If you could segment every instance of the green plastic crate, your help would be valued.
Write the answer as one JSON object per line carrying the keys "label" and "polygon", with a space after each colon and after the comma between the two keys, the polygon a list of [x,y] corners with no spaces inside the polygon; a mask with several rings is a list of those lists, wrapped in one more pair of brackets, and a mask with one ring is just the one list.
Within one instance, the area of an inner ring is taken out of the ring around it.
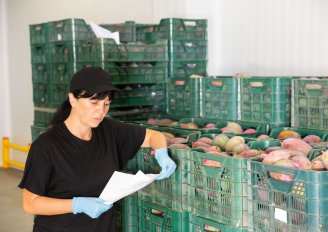
{"label": "green plastic crate", "polygon": [[56,108],[60,106],[65,99],[68,98],[69,86],[70,85],[64,84],[55,84],[50,86],[50,99],[49,106],[54,107]]}
{"label": "green plastic crate", "polygon": [[36,141],[34,140],[37,139],[39,135],[46,131],[49,128],[35,125],[32,125],[31,128],[31,132],[32,142]]}
{"label": "green plastic crate", "polygon": [[137,24],[136,26],[137,40],[150,42],[159,39],[182,40],[188,39],[197,40],[207,40],[207,20],[203,19],[193,19],[171,18],[167,18],[165,19],[161,19],[159,24]]}
{"label": "green plastic crate", "polygon": [[83,19],[62,19],[64,20],[54,21],[48,22],[49,26],[49,38],[51,42],[60,41],[71,41],[85,39],[92,37],[93,37],[93,33]]}
{"label": "green plastic crate", "polygon": [[50,46],[50,51],[51,59],[53,63],[72,63],[77,61],[76,57],[77,55],[76,49],[73,41],[60,41],[58,42],[51,42],[49,46]]}
{"label": "green plastic crate", "polygon": [[40,126],[47,127],[50,123],[56,110],[57,109],[51,108],[43,108],[35,107],[34,110],[34,125]]}
{"label": "green plastic crate", "polygon": [[307,79],[293,79],[292,84],[293,84],[292,119],[292,127],[293,127],[322,130],[328,130],[328,93],[327,95],[328,84],[326,79],[315,80]]}
{"label": "green plastic crate", "polygon": [[137,62],[121,63],[109,62],[103,63],[104,69],[109,73],[110,73],[113,79],[113,84],[117,85],[118,84],[137,84],[158,83],[156,84],[162,83],[166,83],[167,78],[168,74],[167,68],[168,66],[167,62],[163,62]]}
{"label": "green plastic crate", "polygon": [[47,64],[52,62],[51,58],[51,54],[49,49],[48,44],[31,44],[30,49],[31,47],[31,63],[34,64],[39,64],[44,63],[42,64]]}
{"label": "green plastic crate", "polygon": [[45,84],[39,83],[34,83],[33,86],[33,101],[35,106],[44,107],[48,107],[51,105],[49,104],[51,101],[51,89],[50,91],[51,86],[49,83]]}
{"label": "green plastic crate", "polygon": [[[173,159],[177,166],[177,168],[174,173],[168,178],[161,180],[157,180],[141,190],[139,194],[140,199],[174,210],[183,211],[188,211],[188,186],[187,186],[189,178],[188,170],[189,168],[189,162],[188,157],[190,154],[189,150],[177,149],[169,149],[169,153],[171,158]],[[150,148],[143,148],[139,150],[137,157],[138,161],[138,168],[145,173],[160,173],[161,169],[155,157]]]}
{"label": "green plastic crate", "polygon": [[[147,115],[143,120],[131,121],[128,122],[130,123],[141,124],[147,126],[147,127],[160,126],[165,127],[172,126],[172,124],[177,124],[180,119],[180,117],[176,115],[166,114],[149,114],[151,115]],[[161,121],[159,121],[164,119],[168,119],[172,121],[171,122],[170,124],[165,123],[161,123]],[[150,119],[153,119],[157,121],[156,124],[151,124],[147,121]]]}
{"label": "green plastic crate", "polygon": [[111,31],[112,32],[119,32],[119,37],[121,42],[135,42],[136,40],[136,26],[135,21],[125,21],[127,22],[116,24],[100,24],[99,26]]}
{"label": "green plastic crate", "polygon": [[52,66],[51,70],[52,72],[52,83],[55,84],[60,84],[69,85],[72,77],[75,72],[74,64],[70,63],[53,63]]}
{"label": "green plastic crate", "polygon": [[203,78],[202,87],[202,99],[201,116],[207,118],[214,118],[224,120],[238,120],[238,79],[231,77],[221,77],[217,76],[215,77],[211,77]]}
{"label": "green plastic crate", "polygon": [[[184,129],[182,130],[196,131],[200,132],[201,134],[220,133],[221,133],[221,130],[217,128],[205,128],[206,125],[210,123],[216,124],[217,122],[217,120],[212,118],[213,119],[205,118],[200,118],[193,117],[189,118],[181,118],[179,121],[179,125],[173,127],[177,128]],[[197,129],[190,129],[180,125],[183,124],[187,124],[189,123],[194,123],[198,125],[200,127]]]}
{"label": "green plastic crate", "polygon": [[[257,231],[296,231],[300,232],[311,231],[328,231],[328,211],[326,207],[328,200],[328,193],[326,190],[328,186],[328,171],[322,171],[304,170],[280,167],[262,163],[251,159],[248,163],[249,176],[248,181],[249,192],[248,196],[249,204],[250,231]],[[278,172],[290,175],[292,176],[292,181],[288,182],[276,180],[270,177],[269,172]]]}
{"label": "green plastic crate", "polygon": [[[251,128],[256,130],[256,132],[252,133],[248,133],[234,134],[232,135],[236,135],[244,137],[256,138],[258,136],[264,134],[269,134],[270,125],[265,123],[260,123],[241,121],[232,121],[230,122],[235,122],[241,126],[243,130]],[[227,126],[228,121],[217,121],[216,124],[216,128],[220,130],[220,133],[222,128]],[[229,134],[228,132],[227,134]]]}
{"label": "green plastic crate", "polygon": [[35,63],[33,64],[32,65],[32,79],[33,83],[46,84],[50,83],[52,78],[52,65],[48,63]]}
{"label": "green plastic crate", "polygon": [[172,40],[170,41],[169,42],[169,57],[171,60],[180,61],[206,61],[207,59],[207,41],[205,40]]}
{"label": "green plastic crate", "polygon": [[77,58],[79,62],[102,61],[119,61],[123,62],[136,61],[168,61],[167,40],[159,40],[152,44],[148,44],[140,42],[124,44],[118,44],[112,39],[89,39],[87,40],[83,40],[76,42],[77,46]]}
{"label": "green plastic crate", "polygon": [[29,25],[30,43],[31,44],[44,44],[49,42],[49,27],[48,23],[42,23],[40,24],[35,24]]}
{"label": "green plastic crate", "polygon": [[198,117],[200,113],[200,92],[202,84],[202,78],[175,78],[169,80],[168,89],[168,114],[172,114],[187,117]]}
{"label": "green plastic crate", "polygon": [[240,109],[241,115],[240,120],[245,121],[268,123],[273,126],[289,126],[291,119],[291,77],[251,77],[249,78],[240,78]]}
{"label": "green plastic crate", "polygon": [[[190,178],[188,203],[190,207],[190,212],[201,217],[218,222],[219,223],[231,226],[246,229],[248,225],[247,185],[247,159],[239,158],[217,156],[191,150],[190,171]],[[217,167],[207,166],[211,162],[216,164]],[[206,160],[210,162],[204,162]]]}
{"label": "green plastic crate", "polygon": [[115,214],[116,212],[116,232],[138,232],[138,209],[139,211],[138,204],[138,195],[139,194],[135,193],[124,198],[117,202],[116,203]]}
{"label": "green plastic crate", "polygon": [[[144,201],[139,201],[139,232],[156,232],[161,231],[170,232],[174,232],[189,231],[189,213],[185,212],[175,211],[165,207]],[[156,210],[161,212],[161,214],[152,213],[152,210]]]}
{"label": "green plastic crate", "polygon": [[169,63],[169,76],[172,78],[188,78],[193,74],[194,74],[206,77],[207,73],[207,61],[180,61],[170,60]]}
{"label": "green plastic crate", "polygon": [[[189,217],[190,227],[189,231],[192,232],[203,232],[214,231],[233,232],[247,232],[248,230],[244,228],[242,228],[234,227],[218,223],[218,222],[202,218],[192,214],[190,214]],[[209,226],[211,227],[213,228],[209,228]]]}
{"label": "green plastic crate", "polygon": [[117,94],[111,104],[111,107],[134,106],[132,105],[153,105],[160,104],[164,105],[165,103],[166,92],[165,91],[165,85],[159,85],[161,84],[157,85],[149,86],[144,86],[139,88],[128,90],[121,90],[124,92],[121,94]]}

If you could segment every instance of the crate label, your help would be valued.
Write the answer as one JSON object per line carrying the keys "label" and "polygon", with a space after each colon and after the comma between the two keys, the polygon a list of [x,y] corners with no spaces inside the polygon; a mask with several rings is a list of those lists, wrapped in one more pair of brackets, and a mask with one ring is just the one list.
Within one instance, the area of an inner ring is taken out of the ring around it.
{"label": "crate label", "polygon": [[175,81],[175,85],[185,85],[185,81]]}
{"label": "crate label", "polygon": [[222,82],[220,81],[215,81],[211,82],[212,86],[222,86]]}
{"label": "crate label", "polygon": [[196,22],[194,21],[186,21],[184,22],[185,26],[196,26]]}
{"label": "crate label", "polygon": [[274,216],[275,218],[276,219],[285,223],[287,223],[287,211],[285,210],[283,210],[279,208],[275,208]]}
{"label": "crate label", "polygon": [[188,68],[196,68],[197,64],[186,64],[185,66]]}
{"label": "crate label", "polygon": [[322,84],[307,84],[305,85],[306,89],[322,89],[323,88]]}
{"label": "crate label", "polygon": [[57,40],[62,40],[62,35],[61,34],[57,34]]}
{"label": "crate label", "polygon": [[40,26],[36,26],[35,29],[35,31],[39,31],[43,28]]}
{"label": "crate label", "polygon": [[193,45],[193,43],[192,42],[189,42],[185,43],[185,46],[188,47],[192,47]]}
{"label": "crate label", "polygon": [[202,160],[202,165],[205,166],[213,167],[217,168],[221,167],[221,162],[217,161],[216,161],[205,159]]}
{"label": "crate label", "polygon": [[263,87],[263,83],[261,82],[250,82],[250,86],[253,87]]}

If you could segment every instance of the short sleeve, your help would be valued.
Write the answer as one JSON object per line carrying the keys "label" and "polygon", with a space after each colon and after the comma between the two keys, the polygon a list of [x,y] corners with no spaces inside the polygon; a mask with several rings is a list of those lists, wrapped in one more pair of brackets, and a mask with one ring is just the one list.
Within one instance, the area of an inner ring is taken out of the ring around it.
{"label": "short sleeve", "polygon": [[25,167],[24,173],[21,181],[18,187],[25,188],[31,192],[38,195],[46,195],[46,191],[49,181],[51,173],[52,168],[51,167],[51,163],[48,157],[47,150],[39,143],[35,141],[32,145],[29,151],[26,162]]}
{"label": "short sleeve", "polygon": [[137,153],[144,141],[146,133],[146,128],[137,125],[127,124],[112,120],[116,133],[115,132],[116,137],[115,139],[118,147],[120,164],[121,167],[124,167],[131,158]]}

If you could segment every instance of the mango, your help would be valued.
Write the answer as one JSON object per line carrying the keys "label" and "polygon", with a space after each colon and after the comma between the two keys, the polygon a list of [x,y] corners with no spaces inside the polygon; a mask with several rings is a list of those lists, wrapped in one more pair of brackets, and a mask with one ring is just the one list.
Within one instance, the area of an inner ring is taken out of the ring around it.
{"label": "mango", "polygon": [[289,153],[291,157],[296,156],[305,156],[306,158],[306,156],[303,152],[295,150],[287,149],[283,149],[281,150],[285,151]]}
{"label": "mango", "polygon": [[267,135],[263,134],[261,136],[260,134],[257,138],[257,140],[267,140],[271,139],[271,137]]}
{"label": "mango", "polygon": [[312,160],[311,162],[313,171],[314,170],[320,171],[325,170],[325,167],[322,161],[323,160],[318,159],[316,160]]}
{"label": "mango", "polygon": [[326,170],[327,168],[328,170],[328,151],[326,151],[321,155],[321,159],[323,164]]}
{"label": "mango", "polygon": [[211,146],[211,145],[208,144],[200,141],[197,141],[192,143],[192,148],[196,148],[200,147],[203,148],[207,148]]}
{"label": "mango", "polygon": [[[281,159],[273,163],[273,165],[282,167],[293,168],[299,168],[299,165],[295,161],[287,159]],[[292,175],[283,173],[275,172],[270,172],[270,176],[274,179],[280,180],[282,181],[291,182],[292,180]]]}
{"label": "mango", "polygon": [[205,137],[202,137],[197,140],[198,141],[203,142],[207,144],[212,145],[213,140],[209,138]]}
{"label": "mango", "polygon": [[214,155],[219,156],[229,157],[230,156],[222,152],[216,151],[210,151],[212,150],[208,151],[205,153]]}
{"label": "mango", "polygon": [[318,143],[322,140],[321,139],[319,136],[311,134],[312,135],[309,135],[305,136],[302,140],[307,143],[310,144],[314,143]]}
{"label": "mango", "polygon": [[265,150],[265,153],[268,154],[273,151],[280,150],[282,150],[281,147],[277,146],[272,146],[274,147],[270,147]]}
{"label": "mango", "polygon": [[202,161],[202,165],[205,166],[215,167],[217,168],[221,167],[221,162],[212,160],[204,159]]}
{"label": "mango", "polygon": [[232,129],[227,127],[223,127],[222,129],[221,127],[221,132],[224,133],[233,133]]}
{"label": "mango", "polygon": [[219,134],[217,135],[213,138],[212,145],[217,146],[219,146],[221,150],[224,150],[227,142],[228,142],[229,138],[227,135],[223,134]]}
{"label": "mango", "polygon": [[152,125],[157,125],[158,124],[158,120],[156,119],[150,118],[147,120],[147,124]]}
{"label": "mango", "polygon": [[244,134],[252,133],[256,133],[257,132],[256,129],[251,128],[247,128],[249,129],[244,130],[243,133]]}
{"label": "mango", "polygon": [[238,123],[234,122],[228,122],[227,126],[226,127],[231,129],[232,133],[236,134],[240,134],[243,133],[243,129],[242,128]]}
{"label": "mango", "polygon": [[173,121],[170,119],[163,118],[165,119],[160,119],[158,122],[158,124],[165,125],[170,125]]}
{"label": "mango", "polygon": [[207,124],[206,124],[204,128],[212,129],[216,128],[216,125],[213,123],[209,123]]}
{"label": "mango", "polygon": [[307,143],[299,139],[293,138],[287,138],[289,139],[285,139],[282,143],[281,146],[283,149],[287,149],[299,151],[303,152],[306,155],[308,155],[312,149],[312,147]]}
{"label": "mango", "polygon": [[249,146],[248,145],[244,143],[241,143],[233,147],[232,152],[235,154],[239,154],[247,150],[249,150]]}
{"label": "mango", "polygon": [[233,148],[239,144],[244,143],[245,143],[245,139],[243,137],[239,136],[235,136],[231,138],[227,141],[225,148],[225,151],[228,152],[232,152]]}
{"label": "mango", "polygon": [[173,149],[182,149],[189,150],[190,148],[188,145],[184,144],[172,144],[168,146],[168,148]]}
{"label": "mango", "polygon": [[290,130],[284,130],[280,132],[277,137],[279,139],[295,138],[299,138],[300,140],[301,136],[299,133],[298,133],[294,131]]}
{"label": "mango", "polygon": [[161,132],[168,140],[176,137],[174,136],[176,135],[174,135],[171,133],[165,132]]}
{"label": "mango", "polygon": [[181,128],[190,129],[199,129],[199,126],[195,123],[192,122],[188,123],[181,123],[180,126]]}
{"label": "mango", "polygon": [[290,155],[288,152],[281,150],[275,150],[277,151],[273,151],[268,154],[266,154],[262,162],[266,164],[272,164],[278,161],[278,160],[285,159],[289,159]]}
{"label": "mango", "polygon": [[240,153],[239,152],[239,156],[243,158],[247,158],[259,156],[262,152],[262,151],[254,149],[248,149],[250,150],[246,150]]}
{"label": "mango", "polygon": [[220,152],[221,151],[220,147],[216,146],[211,146],[209,147],[208,147],[204,149],[205,153],[207,153],[209,151],[216,151]]}
{"label": "mango", "polygon": [[177,137],[173,138],[168,140],[168,144],[177,144],[186,143],[187,141],[185,138]]}
{"label": "mango", "polygon": [[292,157],[291,156],[291,160],[295,161],[299,166],[300,169],[307,170],[311,170],[312,168],[312,164],[311,162],[306,156],[302,155],[297,155]]}

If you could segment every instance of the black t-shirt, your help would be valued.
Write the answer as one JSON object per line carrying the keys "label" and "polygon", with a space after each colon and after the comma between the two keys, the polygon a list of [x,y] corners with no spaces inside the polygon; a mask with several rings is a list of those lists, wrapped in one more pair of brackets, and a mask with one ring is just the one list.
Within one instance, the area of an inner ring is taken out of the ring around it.
{"label": "black t-shirt", "polygon": [[[124,165],[134,156],[144,141],[145,135],[145,128],[122,123],[111,119],[104,119],[97,128],[92,128],[92,137],[90,141],[84,141],[72,135],[63,122],[55,127],[40,135],[31,146],[27,159],[23,178],[18,187],[25,188],[35,194],[54,198],[67,199],[71,199],[74,197],[98,197],[115,170],[116,171],[121,170]],[[107,232],[114,231],[115,222],[114,213],[115,207],[111,207],[113,208],[102,214],[99,218],[93,219],[83,213],[79,214],[72,214],[72,213],[50,216],[36,215],[34,222],[34,232],[84,232]]]}

